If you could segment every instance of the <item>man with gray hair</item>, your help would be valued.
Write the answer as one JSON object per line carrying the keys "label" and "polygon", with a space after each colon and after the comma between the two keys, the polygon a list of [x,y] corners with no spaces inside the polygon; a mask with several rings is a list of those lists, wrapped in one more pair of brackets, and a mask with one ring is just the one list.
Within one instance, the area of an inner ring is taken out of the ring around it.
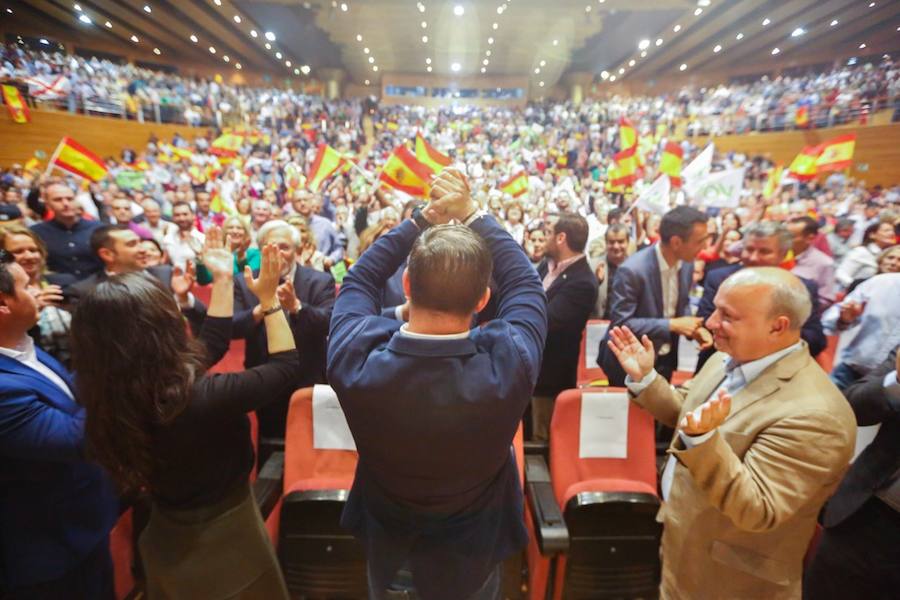
{"label": "man with gray hair", "polygon": [[[696,314],[705,321],[711,316],[715,309],[713,300],[721,284],[731,275],[746,267],[774,267],[783,266],[790,269],[785,263],[787,255],[793,244],[793,235],[783,224],[772,221],[764,221],[751,224],[744,229],[740,262],[712,270],[707,274],[704,285],[704,291]],[[808,346],[810,354],[815,357],[826,348],[827,342],[820,318],[820,310],[818,304],[818,287],[815,282],[800,277],[800,281],[805,285],[809,292],[812,304],[812,311],[803,325],[801,336]],[[696,371],[697,374],[714,352],[712,347],[699,353]]]}
{"label": "man with gray hair", "polygon": [[[282,260],[283,271],[277,295],[282,308],[286,313],[301,358],[296,383],[297,388],[326,382],[325,372],[326,342],[335,296],[335,284],[331,275],[297,264],[297,253],[300,237],[298,230],[283,220],[271,220],[262,225],[257,234],[259,246],[272,243],[278,247]],[[237,274],[234,279],[235,304],[233,322],[233,337],[246,339],[245,368],[251,368],[267,361],[268,347],[264,323],[264,308],[246,285],[243,274]],[[257,412],[261,437],[283,437],[289,400],[289,396],[270,403]]]}
{"label": "man with gray hair", "polygon": [[664,526],[662,545],[663,570],[660,598],[664,600],[686,598],[726,599],[739,598],[795,599],[801,596],[802,562],[820,510],[837,486],[853,454],[857,421],[845,399],[809,354],[807,344],[801,338],[801,327],[812,311],[812,299],[800,279],[780,267],[746,268],[730,276],[718,287],[708,325],[718,352],[681,391],[672,387],[654,371],[654,344],[645,336],[639,341],[628,328],[616,328],[611,332],[609,346],[627,374],[626,383],[631,397],[662,423],[676,429],[660,484],[664,502],[657,518]]}

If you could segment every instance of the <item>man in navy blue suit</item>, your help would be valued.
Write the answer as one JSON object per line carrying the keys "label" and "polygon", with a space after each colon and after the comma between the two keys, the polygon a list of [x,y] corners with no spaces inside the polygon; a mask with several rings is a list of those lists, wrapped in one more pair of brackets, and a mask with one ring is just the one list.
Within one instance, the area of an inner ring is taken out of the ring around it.
{"label": "man in navy blue suit", "polygon": [[7,599],[67,598],[89,600],[114,598],[113,581],[108,535],[117,517],[117,501],[109,480],[99,467],[85,462],[83,457],[84,411],[75,401],[73,380],[60,364],[33,344],[27,332],[38,320],[37,302],[26,290],[28,277],[19,265],[11,262],[11,257],[0,250],[0,481],[4,490],[0,497],[0,597]]}
{"label": "man in navy blue suit", "polygon": [[[499,599],[501,562],[527,544],[521,485],[511,444],[530,399],[539,370],[547,331],[546,299],[540,280],[522,249],[496,221],[473,204],[464,175],[447,169],[434,181],[431,204],[378,240],[351,269],[343,283],[332,317],[328,353],[328,377],[343,407],[359,453],[357,472],[341,522],[367,547],[371,598],[382,599],[400,568],[409,567],[418,596],[426,600]],[[380,288],[408,255],[410,260],[402,281],[410,303],[408,324],[380,316]],[[495,319],[480,327],[470,330],[472,315],[488,304],[492,271],[499,301]],[[464,225],[445,225],[454,218]]]}

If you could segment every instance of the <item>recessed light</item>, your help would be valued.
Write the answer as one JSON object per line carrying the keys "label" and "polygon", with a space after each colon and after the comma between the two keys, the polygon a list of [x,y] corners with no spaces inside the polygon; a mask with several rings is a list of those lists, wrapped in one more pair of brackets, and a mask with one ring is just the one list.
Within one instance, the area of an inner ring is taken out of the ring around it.
{"label": "recessed light", "polygon": [[310,73],[311,69],[309,65],[302,65],[300,68],[301,72],[305,75],[307,75]]}
{"label": "recessed light", "polygon": [[279,52],[276,52],[275,55],[278,60],[281,60],[283,55]]}
{"label": "recessed light", "polygon": [[258,34],[256,30],[254,29],[250,31],[250,33],[251,37],[256,38],[258,37]]}
{"label": "recessed light", "polygon": [[489,65],[489,59],[484,59],[483,61],[483,65],[485,66]]}
{"label": "recessed light", "polygon": [[74,10],[78,12],[80,12],[82,11],[82,7],[78,4],[76,2],[73,6]]}
{"label": "recessed light", "polygon": [[771,20],[769,18],[765,18],[762,22],[762,26],[768,26],[771,22]]}
{"label": "recessed light", "polygon": [[112,28],[112,25],[110,21],[107,21],[103,24],[108,28]]}
{"label": "recessed light", "polygon": [[366,86],[370,85],[370,80],[366,79],[364,83]]}
{"label": "recessed light", "polygon": [[345,3],[341,3],[340,8],[342,12],[346,12],[349,10],[349,6]]}
{"label": "recessed light", "polygon": [[372,69],[374,73],[375,72],[378,72],[379,69],[377,65],[373,65]]}
{"label": "recessed light", "polygon": [[451,71],[455,72],[459,72],[461,70],[461,66],[459,62],[455,62],[451,64]]}
{"label": "recessed light", "polygon": [[780,49],[777,47],[776,47],[772,49],[771,54],[773,55],[777,55],[780,53]]}
{"label": "recessed light", "polygon": [[241,63],[237,63],[236,62],[235,67],[237,70],[241,70],[242,68],[242,67]]}
{"label": "recessed light", "polygon": [[738,33],[735,38],[735,39],[739,41],[743,39],[744,38],[744,34],[742,33]]}
{"label": "recessed light", "polygon": [[276,40],[276,36],[272,31],[268,31],[264,33],[265,37],[265,38],[271,42],[277,41]]}
{"label": "recessed light", "polygon": [[861,49],[865,49],[867,46],[867,44],[865,43],[861,43],[858,48]]}
{"label": "recessed light", "polygon": [[375,62],[375,58],[371,56],[368,58],[368,62],[371,64],[373,64]]}
{"label": "recessed light", "polygon": [[227,63],[231,62],[230,61],[230,57],[228,55],[224,55],[223,57],[223,61]]}
{"label": "recessed light", "polygon": [[647,51],[645,50],[646,51],[642,51],[640,55],[642,57],[640,58],[645,58],[647,55]]}
{"label": "recessed light", "polygon": [[558,39],[554,39],[552,43],[554,47],[555,46],[558,46],[559,42],[559,40]]}
{"label": "recessed light", "polygon": [[585,8],[585,12],[588,13],[590,13],[592,9],[593,8],[589,5],[588,4]]}
{"label": "recessed light", "polygon": [[430,65],[432,63],[432,59],[427,57],[425,61],[427,65]]}
{"label": "recessed light", "polygon": [[703,10],[704,9],[697,7],[694,12],[694,16],[699,16],[702,14]]}
{"label": "recessed light", "polygon": [[546,62],[547,61],[543,60],[539,63],[541,67],[542,67],[546,66]]}
{"label": "recessed light", "polygon": [[[455,5],[453,11],[455,16],[462,16],[465,14],[465,10],[464,6],[460,5]],[[424,7],[423,5],[420,9],[421,12],[424,12]]]}
{"label": "recessed light", "polygon": [[221,0],[214,0],[214,3],[215,5],[220,7],[221,5]]}
{"label": "recessed light", "polygon": [[427,35],[423,35],[421,39],[423,43],[428,43],[429,38],[428,37]]}
{"label": "recessed light", "polygon": [[697,5],[703,7],[707,7],[711,4],[710,0],[698,0]]}
{"label": "recessed light", "polygon": [[81,14],[78,18],[79,21],[83,23],[88,25],[92,24],[92,20],[85,14]]}
{"label": "recessed light", "polygon": [[609,78],[610,76],[609,72],[605,70],[600,73],[601,79],[605,80]]}
{"label": "recessed light", "polygon": [[493,37],[489,37],[487,41],[489,45],[492,45],[494,43],[494,39]]}
{"label": "recessed light", "polygon": [[679,68],[680,71],[684,71],[687,69],[687,65],[683,63],[682,63]]}
{"label": "recessed light", "polygon": [[680,24],[676,24],[673,28],[673,32],[676,33],[678,33],[682,28]]}
{"label": "recessed light", "polygon": [[489,48],[485,53],[486,56],[489,57],[493,54]]}
{"label": "recessed light", "polygon": [[136,35],[132,35],[130,38],[131,41],[135,43],[139,43],[139,39]]}
{"label": "recessed light", "polygon": [[540,74],[541,70],[540,68],[535,68],[534,71],[535,74]]}
{"label": "recessed light", "polygon": [[292,62],[290,60],[286,60],[285,62],[285,66],[289,68],[292,67]]}
{"label": "recessed light", "polygon": [[193,34],[190,36],[190,40],[194,43],[198,43],[198,39],[196,35],[194,34]]}
{"label": "recessed light", "polygon": [[431,66],[427,66],[426,69],[426,71],[430,73],[431,71],[432,73],[433,69]]}
{"label": "recessed light", "polygon": [[798,27],[793,30],[791,34],[791,37],[799,37],[805,34],[806,30],[801,27]]}
{"label": "recessed light", "polygon": [[639,42],[638,47],[641,51],[649,47],[651,43],[649,39],[644,39]]}
{"label": "recessed light", "polygon": [[299,68],[295,68],[293,71],[295,75],[300,75],[300,71]]}
{"label": "recessed light", "polygon": [[234,22],[239,24],[242,22],[242,18],[238,15],[234,15],[233,18]]}
{"label": "recessed light", "polygon": [[420,25],[421,25],[421,28],[426,29],[427,27],[427,21],[422,21]]}
{"label": "recessed light", "polygon": [[836,19],[835,19],[831,21],[830,26],[833,27],[839,24],[839,21]]}
{"label": "recessed light", "polygon": [[633,59],[631,59],[628,64],[629,64],[630,67],[633,67],[636,63],[637,62]]}
{"label": "recessed light", "polygon": [[482,67],[480,71],[482,74],[486,73],[487,70],[486,67]]}
{"label": "recessed light", "polygon": [[208,49],[211,54],[216,54],[216,50],[215,47],[211,46]]}
{"label": "recessed light", "polygon": [[876,6],[876,3],[875,2],[871,2],[868,6],[870,7],[868,8],[872,8]]}
{"label": "recessed light", "polygon": [[662,38],[658,38],[655,43],[655,44],[657,47],[662,45],[663,44],[663,40]]}
{"label": "recessed light", "polygon": [[361,42],[363,41],[363,37],[361,34],[357,34],[356,38],[357,42]]}
{"label": "recessed light", "polygon": [[540,81],[539,84],[540,87],[544,87],[545,85],[544,81]]}
{"label": "recessed light", "polygon": [[420,12],[424,13],[426,9],[423,3],[422,2],[418,2],[417,4],[417,8],[418,8]]}
{"label": "recessed light", "polygon": [[368,47],[364,47],[363,52],[368,55],[370,53],[370,49]]}
{"label": "recessed light", "polygon": [[160,49],[159,48],[155,48],[154,47],[153,52],[156,55],[160,55],[161,53]]}
{"label": "recessed light", "polygon": [[620,75],[624,74],[625,70],[624,68],[620,68],[618,71],[618,72]]}
{"label": "recessed light", "polygon": [[614,82],[616,79],[617,78],[616,75],[611,75],[609,79],[610,82]]}
{"label": "recessed light", "polygon": [[271,44],[267,42],[266,44],[265,42],[265,47],[267,50],[271,50],[272,48]]}
{"label": "recessed light", "polygon": [[143,8],[144,12],[148,13],[148,14],[152,13],[152,10],[150,6],[148,5],[144,5]]}
{"label": "recessed light", "polygon": [[721,45],[717,45],[713,48],[713,52],[716,53],[720,52],[722,50],[722,46]]}
{"label": "recessed light", "polygon": [[495,22],[492,25],[492,29],[495,30],[497,30],[499,28],[499,24]]}

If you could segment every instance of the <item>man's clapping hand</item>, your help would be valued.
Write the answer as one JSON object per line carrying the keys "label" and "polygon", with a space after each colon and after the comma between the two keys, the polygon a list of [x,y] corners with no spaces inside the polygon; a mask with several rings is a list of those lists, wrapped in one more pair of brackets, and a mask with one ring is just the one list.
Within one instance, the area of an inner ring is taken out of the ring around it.
{"label": "man's clapping hand", "polygon": [[679,429],[687,435],[693,436],[702,435],[715,429],[721,425],[726,419],[730,411],[732,397],[723,389],[719,391],[716,398],[704,404],[699,410],[699,415],[695,415],[696,411],[690,412],[686,414],[679,424]]}
{"label": "man's clapping hand", "polygon": [[430,196],[431,201],[423,211],[425,218],[433,224],[444,224],[453,219],[461,221],[465,219],[476,211],[477,207],[471,198],[469,185],[465,176],[458,170],[451,168],[446,168],[433,180]]}
{"label": "man's clapping hand", "polygon": [[642,380],[654,369],[655,355],[653,344],[645,334],[639,341],[628,327],[614,327],[610,332],[608,346],[614,354],[625,372],[633,381],[638,382]]}

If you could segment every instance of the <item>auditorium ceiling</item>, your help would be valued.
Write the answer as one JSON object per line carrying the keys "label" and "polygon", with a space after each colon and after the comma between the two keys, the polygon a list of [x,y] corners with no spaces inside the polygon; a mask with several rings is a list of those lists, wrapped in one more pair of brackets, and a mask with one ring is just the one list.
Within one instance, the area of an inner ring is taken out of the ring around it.
{"label": "auditorium ceiling", "polygon": [[81,38],[96,36],[123,46],[138,46],[166,59],[186,64],[211,64],[234,69],[254,69],[279,77],[303,77],[345,71],[350,82],[377,81],[383,73],[433,74],[446,76],[497,75],[526,76],[552,85],[571,72],[590,73],[599,81],[654,81],[678,73],[746,71],[749,65],[764,73],[769,65],[826,62],[836,57],[879,54],[900,49],[900,1],[830,0],[304,0],[0,0],[5,32],[14,31],[17,18],[48,28],[78,28]]}

